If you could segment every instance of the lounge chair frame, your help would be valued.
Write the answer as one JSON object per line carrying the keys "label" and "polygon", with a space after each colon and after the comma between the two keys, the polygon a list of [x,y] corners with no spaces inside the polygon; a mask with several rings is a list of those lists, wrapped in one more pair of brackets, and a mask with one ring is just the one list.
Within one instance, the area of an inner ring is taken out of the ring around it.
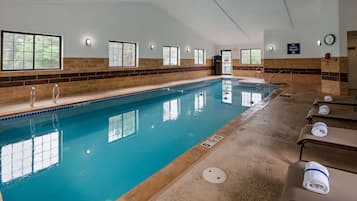
{"label": "lounge chair frame", "polygon": [[[334,148],[339,149],[350,151],[356,151],[357,153],[357,146],[353,146],[339,143],[336,143],[324,141],[324,137],[319,140],[318,138],[314,139],[303,137],[309,135],[305,132],[308,130],[311,130],[312,125],[306,125],[306,126],[302,128],[297,143],[300,147],[299,160],[302,161],[306,161],[304,160],[303,159],[303,153],[305,146],[305,144],[309,144],[308,143],[317,145],[322,146],[330,147]],[[357,137],[357,132],[356,130],[346,129],[344,130],[350,130],[350,132],[356,133],[356,139]],[[339,170],[347,171],[355,173],[357,173],[357,172],[355,172],[343,169],[341,169]],[[330,166],[333,168],[338,169],[340,168]],[[333,128],[336,129],[341,129],[339,128]]]}

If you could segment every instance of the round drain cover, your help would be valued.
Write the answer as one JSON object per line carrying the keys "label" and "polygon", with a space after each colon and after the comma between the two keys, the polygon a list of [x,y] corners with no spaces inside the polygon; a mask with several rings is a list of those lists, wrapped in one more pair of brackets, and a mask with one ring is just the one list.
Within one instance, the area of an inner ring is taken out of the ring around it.
{"label": "round drain cover", "polygon": [[210,168],[206,168],[202,173],[203,178],[207,181],[211,183],[221,183],[225,182],[226,178],[227,178],[226,173],[222,170],[218,168],[214,167],[208,167]]}

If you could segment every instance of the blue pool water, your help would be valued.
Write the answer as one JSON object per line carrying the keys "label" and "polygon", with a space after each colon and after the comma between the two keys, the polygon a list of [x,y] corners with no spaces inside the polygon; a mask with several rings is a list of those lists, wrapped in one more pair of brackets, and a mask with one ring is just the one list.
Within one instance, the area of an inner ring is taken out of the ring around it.
{"label": "blue pool water", "polygon": [[67,110],[61,110],[9,120],[0,121],[1,182],[0,188],[4,201],[30,200],[43,201],[61,201],[65,200],[88,201],[113,201],[162,168],[183,153],[213,133],[225,124],[253,105],[269,95],[277,87],[270,85],[255,85],[243,84],[234,79],[220,79],[162,89],[140,94],[91,103],[79,105]]}

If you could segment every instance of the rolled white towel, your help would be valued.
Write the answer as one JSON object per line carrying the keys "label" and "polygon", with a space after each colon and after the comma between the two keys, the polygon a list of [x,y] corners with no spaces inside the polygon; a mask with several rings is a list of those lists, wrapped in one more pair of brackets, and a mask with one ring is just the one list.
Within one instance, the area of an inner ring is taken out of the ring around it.
{"label": "rolled white towel", "polygon": [[332,102],[333,100],[332,96],[324,96],[324,101],[328,102]]}
{"label": "rolled white towel", "polygon": [[328,115],[330,113],[330,109],[327,105],[323,105],[319,107],[319,112],[318,110],[319,115]]}
{"label": "rolled white towel", "polygon": [[312,128],[311,130],[311,134],[318,137],[323,137],[327,136],[328,132],[328,128],[326,124],[323,122],[318,122],[314,123]]}
{"label": "rolled white towel", "polygon": [[322,126],[327,128],[328,127],[326,123],[322,122],[317,122],[313,124],[313,128],[314,127]]}
{"label": "rolled white towel", "polygon": [[316,193],[323,194],[328,194],[330,189],[329,182],[329,173],[326,167],[316,162],[309,162],[305,164],[304,174],[303,187],[308,190]]}

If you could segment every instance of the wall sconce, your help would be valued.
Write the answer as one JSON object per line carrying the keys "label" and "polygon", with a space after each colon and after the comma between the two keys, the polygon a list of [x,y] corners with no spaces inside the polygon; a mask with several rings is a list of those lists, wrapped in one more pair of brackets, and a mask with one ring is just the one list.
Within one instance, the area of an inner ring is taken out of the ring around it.
{"label": "wall sconce", "polygon": [[150,44],[149,47],[150,50],[152,50],[156,47],[155,46],[154,44]]}
{"label": "wall sconce", "polygon": [[85,45],[89,47],[93,44],[92,43],[91,39],[87,38],[85,41]]}
{"label": "wall sconce", "polygon": [[190,52],[191,50],[188,46],[186,49],[186,52]]}
{"label": "wall sconce", "polygon": [[272,52],[273,50],[274,52],[274,47],[273,46],[269,46],[268,49],[268,51]]}
{"label": "wall sconce", "polygon": [[317,43],[318,46],[321,46],[322,44],[321,40],[318,40]]}

